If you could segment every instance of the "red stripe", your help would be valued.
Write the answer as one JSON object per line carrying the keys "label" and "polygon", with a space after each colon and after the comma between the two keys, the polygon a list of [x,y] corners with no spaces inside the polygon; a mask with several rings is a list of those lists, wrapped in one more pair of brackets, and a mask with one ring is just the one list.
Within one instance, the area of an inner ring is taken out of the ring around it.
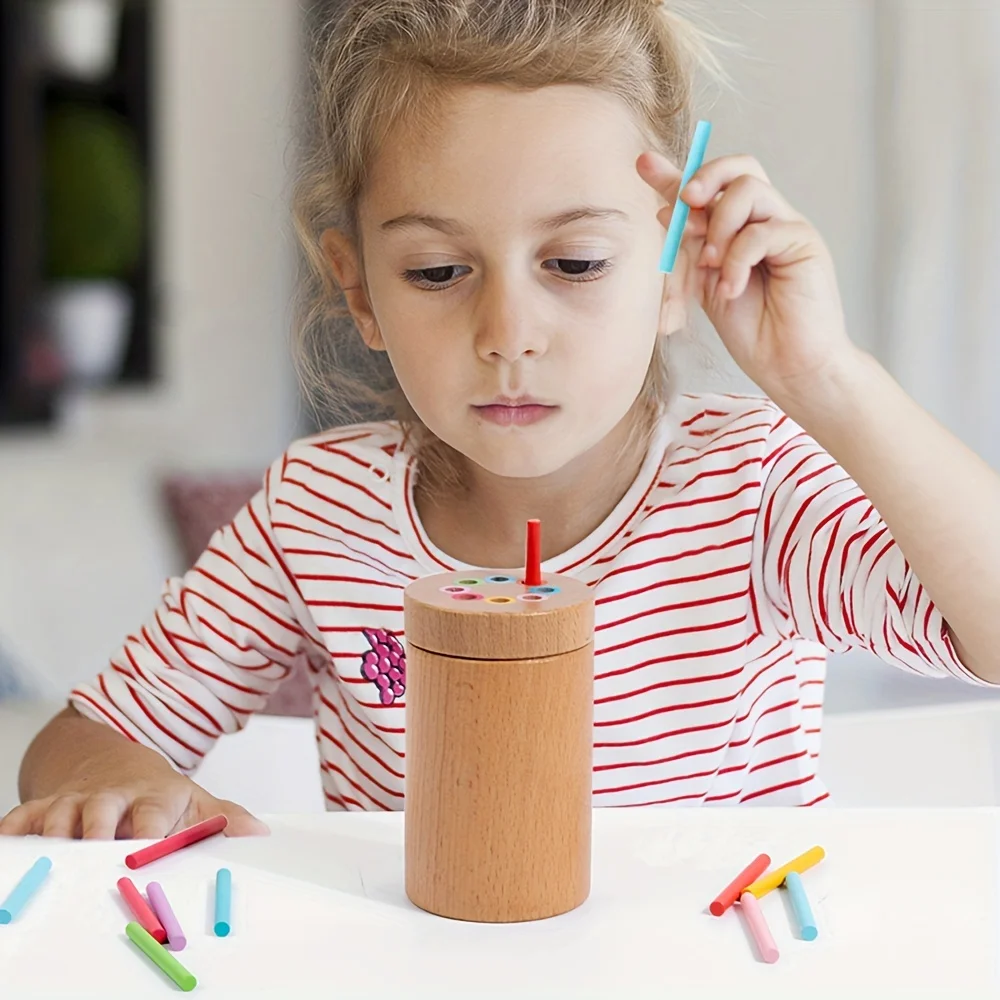
{"label": "red stripe", "polygon": [[[252,507],[248,506],[247,511],[258,531],[261,538],[270,551],[276,562],[280,567],[289,585],[295,593],[301,596],[296,580],[289,570],[277,548],[263,527]],[[270,473],[268,473],[268,490],[269,486]]]}
{"label": "red stripe", "polygon": [[357,770],[368,780],[374,785],[387,794],[395,798],[403,800],[403,793],[389,788],[377,780],[360,765],[347,750],[345,746],[331,733],[321,726],[319,731],[322,736],[339,749]]}
{"label": "red stripe", "polygon": [[764,443],[765,437],[755,437],[745,441],[706,450],[699,450],[690,445],[681,445],[678,450],[685,449],[696,450],[695,454],[688,458],[682,459],[672,459],[669,464],[669,469],[672,470],[680,466],[700,461],[712,455],[741,449],[756,444]]}
{"label": "red stripe", "polygon": [[329,773],[333,773],[338,775],[377,807],[387,812],[393,811],[390,807],[381,802],[350,777],[338,766],[327,759],[323,759],[320,764],[321,768]]}
{"label": "red stripe", "polygon": [[[336,540],[337,544],[341,545],[356,556],[367,556],[372,562],[367,562],[363,559],[350,556],[338,551],[297,548],[287,548],[283,551],[288,555],[301,555],[329,559],[341,559],[366,568],[377,571],[383,571],[397,577],[401,576],[411,582],[417,578],[393,567],[369,555],[351,547],[341,540]],[[274,522],[274,527],[298,532],[320,538],[332,544],[335,540],[300,526],[284,522]]]}
{"label": "red stripe", "polygon": [[[295,465],[301,465],[320,475],[327,477],[362,493],[386,510],[391,511],[391,504],[375,493],[367,488],[357,481],[316,465],[302,458],[295,457],[289,459],[288,466]],[[284,475],[283,482],[291,482],[300,485],[305,485]],[[323,494],[313,494],[324,500],[329,498]],[[309,487],[305,487],[309,492],[313,492]],[[366,521],[373,519],[365,517]]]}
{"label": "red stripe", "polygon": [[[317,491],[301,480],[291,478],[286,476],[284,482],[298,487],[311,496],[329,505],[345,512],[361,520],[382,528],[399,537],[401,532],[390,524],[382,520],[365,514],[353,507],[329,495]],[[316,471],[352,485],[350,481],[318,469],[314,466],[309,466]],[[375,499],[387,509],[391,511],[391,505],[365,490],[368,495]],[[309,465],[299,460],[293,460],[289,464],[299,463]]]}
{"label": "red stripe", "polygon": [[[126,644],[122,650],[125,654],[139,679],[156,699],[159,704],[183,722],[207,738],[213,740],[217,737],[218,731],[213,733],[203,728],[180,713],[167,701],[160,697],[158,693],[153,694],[158,683],[162,679],[158,676],[154,679],[148,678]],[[132,674],[112,661],[112,668],[124,676],[134,679]]]}
{"label": "red stripe", "polygon": [[368,586],[380,586],[402,591],[404,586],[395,582],[373,579],[345,576],[318,574],[298,574],[298,580],[320,581],[334,583],[350,583]]}
{"label": "red stripe", "polygon": [[746,620],[746,614],[734,619],[700,625],[691,625],[681,628],[663,631],[633,638],[615,645],[602,648],[601,652],[605,654],[627,648],[631,648],[645,642],[654,641],[675,636],[709,632],[744,624]]}
{"label": "red stripe", "polygon": [[745,795],[740,798],[741,803],[793,787],[799,786],[815,779],[816,775],[812,774],[805,777],[796,779],[762,789]]}
{"label": "red stripe", "polygon": [[745,517],[757,515],[759,511],[755,508],[748,508],[721,520],[700,523],[696,524],[670,528],[659,532],[634,536],[618,550],[616,558],[620,557],[622,553],[636,545],[647,542],[660,540],[676,535],[700,531],[705,531],[731,524]]}
{"label": "red stripe", "polygon": [[142,711],[154,726],[173,741],[198,758],[204,757],[204,751],[198,749],[192,746],[178,736],[160,722],[150,711],[140,698],[131,685],[125,684],[134,702]]}
{"label": "red stripe", "polygon": [[[203,576],[224,590],[228,591],[238,598],[246,602],[253,608],[272,621],[290,631],[297,636],[301,636],[302,631],[296,624],[288,622],[265,608],[252,599],[246,594],[233,587],[200,566],[194,566],[193,571]],[[213,605],[226,612],[220,605]],[[194,591],[207,600],[200,592]],[[193,590],[193,588],[187,587],[185,589]]]}
{"label": "red stripe", "polygon": [[266,560],[257,552],[248,546],[239,531],[235,519],[229,526],[243,550],[247,555],[256,560],[269,569],[270,567]]}
{"label": "red stripe", "polygon": [[106,718],[111,725],[132,742],[140,742],[131,733],[100,704],[89,695],[77,687],[71,693],[71,697],[85,702]]}
{"label": "red stripe", "polygon": [[[659,566],[711,552],[722,551],[736,547],[747,545],[752,542],[752,536],[742,536],[719,544],[703,546],[699,548],[670,554],[643,562],[615,568],[609,571],[602,578],[600,582],[603,583],[616,576],[655,565]],[[713,574],[705,574],[697,577],[690,577],[691,580],[710,578]],[[724,572],[732,572],[728,569]]]}
{"label": "red stripe", "polygon": [[789,754],[763,762],[756,764],[750,768],[749,773],[754,773],[758,771],[769,767],[776,766],[789,761],[799,759],[807,755],[807,751],[803,749],[793,754]]}
{"label": "red stripe", "polygon": [[[198,703],[173,685],[164,675],[158,674],[158,679],[172,690],[180,698],[191,707],[202,714],[215,728],[215,735],[221,734],[223,728],[219,722],[204,708]],[[155,643],[145,626],[143,626],[142,631],[146,646],[155,653],[168,669],[172,671],[176,669]]]}
{"label": "red stripe", "polygon": [[[181,608],[187,618],[188,614],[185,606],[187,595],[201,600],[211,607],[219,611],[230,625],[240,626],[255,635],[264,643],[288,659],[292,659],[296,655],[295,651],[283,647],[249,622],[232,614],[220,604],[207,597],[206,595],[190,586],[183,586],[180,593]],[[227,636],[196,613],[192,616],[242,652],[255,652],[263,656],[262,652],[251,647],[239,645],[233,638]]]}
{"label": "red stripe", "polygon": [[[242,567],[230,556],[222,550],[209,546],[206,551],[227,562],[233,566],[253,587],[266,593],[270,596],[280,601],[284,602],[285,598],[283,594],[266,586],[258,581],[252,579]],[[200,566],[196,565],[191,569],[207,574]],[[295,631],[300,631],[294,626],[286,626],[295,629]]]}
{"label": "red stripe", "polygon": [[[218,680],[222,680],[202,668],[186,657],[177,644],[180,638],[166,628],[160,616],[161,612],[157,609],[154,615],[164,637],[177,655],[190,669],[198,673],[206,674]],[[235,714],[245,716],[251,714],[245,709],[238,708],[222,699],[216,692],[212,692],[213,696],[229,710]],[[207,651],[204,646],[193,640],[186,640],[196,645],[203,651]],[[234,682],[223,682],[232,685]]]}
{"label": "red stripe", "polygon": [[[741,591],[688,601],[665,605],[641,611],[624,618],[602,623],[595,627],[595,632],[623,625],[650,615],[659,614],[680,610],[705,607],[719,603],[745,598],[749,592],[749,588]],[[619,598],[615,597],[595,599],[595,605],[600,605]]]}
{"label": "red stripe", "polygon": [[[718,578],[736,573],[744,573],[750,569],[750,564],[746,563],[706,573],[683,577],[676,577],[655,582],[633,590],[605,596],[599,599],[594,603],[603,604],[625,599],[649,592],[658,588],[705,581]],[[645,568],[645,566],[638,566],[621,569]],[[602,585],[603,580],[597,582]]]}
{"label": "red stripe", "polygon": [[407,552],[395,549],[382,541],[345,527],[341,524],[330,520],[284,499],[276,499],[275,504],[295,511],[303,516],[326,526],[348,537],[356,538],[369,545],[375,546],[394,556],[405,559],[411,558]]}
{"label": "red stripe", "polygon": [[423,530],[412,504],[412,481],[413,461],[408,461],[405,469],[403,491],[406,511],[414,534],[421,548],[430,561],[445,570],[452,570],[457,567],[442,562],[430,549],[425,540]]}
{"label": "red stripe", "polygon": [[[336,706],[325,698],[321,693],[320,698],[324,706],[333,712],[342,731],[355,746],[383,768],[389,774],[399,780],[404,780],[403,772],[394,770],[375,752],[363,744],[345,723],[343,718]],[[393,753],[398,757],[402,758],[403,754],[389,746],[362,723],[362,727],[372,738],[376,740],[386,749]]]}

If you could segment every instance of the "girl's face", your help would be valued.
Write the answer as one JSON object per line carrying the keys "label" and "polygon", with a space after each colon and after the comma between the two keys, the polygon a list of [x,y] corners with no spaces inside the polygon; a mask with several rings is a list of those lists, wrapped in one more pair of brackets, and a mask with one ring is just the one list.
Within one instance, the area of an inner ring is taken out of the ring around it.
{"label": "girl's face", "polygon": [[643,384],[658,332],[663,284],[658,268],[663,229],[655,216],[663,201],[636,171],[635,160],[647,147],[627,108],[611,95],[584,86],[557,86],[523,93],[489,86],[456,90],[433,134],[400,128],[373,167],[359,213],[368,294],[367,309],[353,309],[368,346],[387,351],[398,379],[414,410],[435,435],[490,473],[505,477],[537,477],[552,474],[623,427]]}

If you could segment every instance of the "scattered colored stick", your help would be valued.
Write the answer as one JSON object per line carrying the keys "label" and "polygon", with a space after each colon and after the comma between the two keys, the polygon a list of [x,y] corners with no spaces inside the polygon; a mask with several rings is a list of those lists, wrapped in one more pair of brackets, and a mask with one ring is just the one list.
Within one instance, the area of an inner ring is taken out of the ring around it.
{"label": "scattered colored stick", "polygon": [[781,885],[789,872],[802,873],[815,865],[825,857],[825,850],[819,846],[815,846],[781,867],[766,874],[748,886],[746,891],[751,893],[758,899]]}
{"label": "scattered colored stick", "polygon": [[214,930],[217,937],[225,937],[230,933],[231,925],[231,873],[229,869],[223,868],[218,871],[216,879],[215,900],[215,915]]}
{"label": "scattered colored stick", "polygon": [[117,881],[117,886],[121,895],[138,922],[152,938],[162,945],[167,941],[167,935],[165,929],[145,899],[131,880],[127,877],[122,877]]}
{"label": "scattered colored stick", "polygon": [[703,162],[712,127],[708,121],[699,121],[697,124],[675,204],[671,216],[660,263],[660,272],[669,274],[673,271],[690,211],[690,206],[680,197],[680,193],[701,166]]}
{"label": "scattered colored stick", "polygon": [[126,934],[139,948],[150,959],[184,991],[192,991],[197,984],[196,977],[189,971],[141,926],[135,922],[129,922],[126,927]]}
{"label": "scattered colored stick", "polygon": [[816,939],[818,932],[808,899],[806,895],[802,879],[796,871],[791,871],[786,876],[783,883],[788,892],[796,919],[799,924],[802,940],[811,941]]}
{"label": "scattered colored stick", "polygon": [[47,857],[40,857],[20,880],[0,907],[0,924],[7,924],[16,918],[27,902],[42,884],[52,868],[52,861]]}
{"label": "scattered colored stick", "polygon": [[527,586],[538,586],[542,584],[540,534],[541,524],[539,519],[528,519],[527,525],[525,576],[523,584]]}
{"label": "scattered colored stick", "polygon": [[186,938],[160,884],[156,882],[152,882],[147,885],[147,896],[150,906],[166,933],[168,947],[174,951],[182,951],[186,946]]}
{"label": "scattered colored stick", "polygon": [[712,902],[709,908],[711,915],[720,916],[738,900],[743,891],[765,871],[770,864],[770,857],[766,854],[759,854]]}
{"label": "scattered colored stick", "polygon": [[778,960],[779,952],[764,917],[756,897],[751,892],[744,892],[740,898],[741,909],[746,917],[747,923],[761,957],[765,963],[773,963]]}
{"label": "scattered colored stick", "polygon": [[167,837],[150,846],[128,855],[125,860],[126,867],[134,870],[154,861],[223,831],[227,827],[228,819],[223,815],[219,815]]}

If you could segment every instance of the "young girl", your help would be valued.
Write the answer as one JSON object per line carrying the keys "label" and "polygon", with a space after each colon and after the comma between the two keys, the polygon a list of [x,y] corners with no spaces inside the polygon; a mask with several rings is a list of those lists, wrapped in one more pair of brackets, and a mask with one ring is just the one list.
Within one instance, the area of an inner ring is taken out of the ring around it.
{"label": "young girl", "polygon": [[[303,330],[313,359],[306,373],[344,400],[351,387],[340,346],[362,344],[368,400],[393,399],[396,419],[337,427],[296,443],[269,470],[262,489],[182,578],[169,580],[160,605],[92,683],[82,685],[29,749],[21,771],[22,804],[2,821],[3,833],[154,838],[223,810],[237,835],[265,829],[237,805],[216,801],[188,778],[219,735],[239,730],[297,664],[312,671],[320,766],[330,808],[404,808],[406,677],[401,592],[413,578],[447,569],[520,567],[525,518],[543,519],[545,571],[576,576],[593,587],[597,607],[593,795],[595,806],[662,804],[815,804],[827,797],[817,773],[825,652],[863,646],[906,671],[1000,684],[1000,481],[848,340],[831,259],[818,233],[778,193],[752,157],[721,157],[705,164],[682,194],[693,211],[676,272],[664,280],[657,263],[691,133],[691,77],[706,52],[695,28],[652,0],[356,0],[332,27],[318,63],[315,149],[300,190],[298,219],[317,292]],[[769,398],[673,394],[664,345],[696,303],[704,309],[732,356]],[[342,294],[357,330],[329,324]],[[394,665],[388,679],[372,680],[366,665],[382,655]]]}

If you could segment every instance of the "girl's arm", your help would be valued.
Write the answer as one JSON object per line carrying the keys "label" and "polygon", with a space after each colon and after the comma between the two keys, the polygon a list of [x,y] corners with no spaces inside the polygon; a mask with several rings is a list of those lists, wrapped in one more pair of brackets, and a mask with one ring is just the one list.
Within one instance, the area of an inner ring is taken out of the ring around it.
{"label": "girl's arm", "polygon": [[849,364],[772,389],[771,396],[784,411],[830,453],[872,501],[923,586],[944,617],[960,657],[967,668],[986,681],[1000,683],[1000,477],[916,403],[872,357],[856,349]]}
{"label": "girl's arm", "polygon": [[[724,156],[703,165],[679,193],[681,177],[675,166],[655,154],[643,154],[637,163],[640,174],[671,203],[680,196],[692,209],[676,270],[665,282],[666,313],[684,309],[691,297],[700,304],[738,365],[851,475],[884,520],[913,573],[902,578],[916,577],[946,621],[964,667],[987,682],[1000,682],[1000,480],[989,468],[918,406],[875,361],[853,345],[848,337],[832,256],[814,227],[779,194],[756,159],[746,156]],[[670,204],[659,211],[661,225],[669,222]]]}

